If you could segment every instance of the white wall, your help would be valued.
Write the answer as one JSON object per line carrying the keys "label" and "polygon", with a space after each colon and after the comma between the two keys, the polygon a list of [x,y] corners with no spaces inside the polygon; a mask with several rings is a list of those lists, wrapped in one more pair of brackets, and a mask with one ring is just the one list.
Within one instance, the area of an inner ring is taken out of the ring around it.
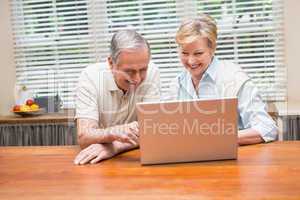
{"label": "white wall", "polygon": [[300,48],[300,10],[299,12],[300,6],[300,0],[284,0],[284,7],[285,5],[284,14],[284,24],[285,32],[284,30],[285,38],[285,54],[286,64],[288,72],[287,76],[288,84],[288,101],[293,103],[298,102],[300,106]]}
{"label": "white wall", "polygon": [[10,109],[14,102],[14,95],[13,91],[15,82],[15,66],[13,54],[13,43],[11,26],[10,21],[10,0],[0,0],[0,49],[1,47],[0,56],[0,115],[5,115],[10,113]]}

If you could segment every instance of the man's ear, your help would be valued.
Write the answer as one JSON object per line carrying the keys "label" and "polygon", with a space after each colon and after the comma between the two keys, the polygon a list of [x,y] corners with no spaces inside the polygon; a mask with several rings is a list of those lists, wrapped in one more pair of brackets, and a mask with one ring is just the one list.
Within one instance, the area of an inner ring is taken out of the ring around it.
{"label": "man's ear", "polygon": [[114,68],[113,67],[113,61],[111,56],[110,55],[107,59],[109,66],[110,69]]}

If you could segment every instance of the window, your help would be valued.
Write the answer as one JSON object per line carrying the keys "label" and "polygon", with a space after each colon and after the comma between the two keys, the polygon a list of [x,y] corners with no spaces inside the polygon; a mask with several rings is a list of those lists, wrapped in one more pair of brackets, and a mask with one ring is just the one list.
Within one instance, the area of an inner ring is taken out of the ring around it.
{"label": "window", "polygon": [[119,29],[132,27],[149,40],[152,52],[152,59],[161,70],[162,92],[164,93],[170,80],[176,76],[182,69],[177,53],[177,48],[174,37],[179,24],[182,19],[195,16],[201,11],[211,15],[217,20],[219,31],[217,54],[219,58],[232,60],[236,63],[240,64],[253,80],[262,92],[264,99],[269,100],[285,100],[286,96],[285,86],[286,82],[286,76],[284,64],[283,45],[283,6],[281,0],[257,0],[253,1],[239,0],[216,0],[212,1],[204,0],[131,0],[125,1],[116,0],[12,0],[11,8],[15,47],[15,54],[17,83],[24,84],[39,96],[60,94],[65,107],[74,107],[74,90],[80,73],[88,64],[105,60],[109,51],[109,42],[113,33]]}

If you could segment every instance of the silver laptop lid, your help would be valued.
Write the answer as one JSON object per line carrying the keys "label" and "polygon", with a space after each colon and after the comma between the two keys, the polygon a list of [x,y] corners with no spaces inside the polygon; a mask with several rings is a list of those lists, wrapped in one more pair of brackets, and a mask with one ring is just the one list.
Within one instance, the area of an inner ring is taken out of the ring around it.
{"label": "silver laptop lid", "polygon": [[163,163],[182,162],[229,159],[237,159],[237,98],[228,98],[226,99],[184,101],[151,103],[137,103],[137,111],[139,126],[140,141],[141,161],[142,164],[156,164]]}

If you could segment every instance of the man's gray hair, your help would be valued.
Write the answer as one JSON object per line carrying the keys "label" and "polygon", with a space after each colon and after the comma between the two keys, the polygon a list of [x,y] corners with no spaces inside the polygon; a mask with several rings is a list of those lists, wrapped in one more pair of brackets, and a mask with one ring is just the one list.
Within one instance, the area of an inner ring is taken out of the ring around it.
{"label": "man's gray hair", "polygon": [[150,47],[146,39],[145,39],[138,33],[134,30],[120,30],[114,34],[111,41],[110,50],[110,55],[112,58],[113,62],[115,62],[116,64],[119,55],[123,49],[136,49],[147,48],[148,50],[149,56],[151,55],[150,48]]}

